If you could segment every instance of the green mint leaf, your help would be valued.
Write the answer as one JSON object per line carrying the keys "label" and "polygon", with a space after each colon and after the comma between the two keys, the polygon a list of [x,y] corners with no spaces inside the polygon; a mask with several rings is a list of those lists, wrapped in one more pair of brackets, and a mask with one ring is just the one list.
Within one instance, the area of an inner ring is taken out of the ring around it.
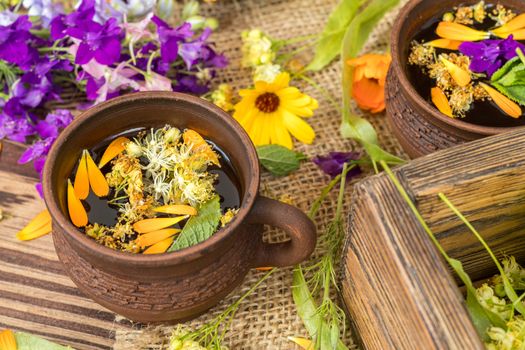
{"label": "green mint leaf", "polygon": [[510,60],[498,70],[493,74],[491,78],[492,82],[496,82],[503,78],[506,75],[517,65],[518,65],[520,61],[518,57],[516,57]]}
{"label": "green mint leaf", "polygon": [[220,201],[219,195],[217,195],[199,207],[197,215],[190,218],[172,245],[168,250],[170,252],[186,248],[197,244],[211,237],[216,231],[222,215],[219,201]]}
{"label": "green mint leaf", "polygon": [[525,106],[525,82],[521,83],[523,84],[518,85],[506,86],[496,83],[492,83],[493,86],[503,94],[509,98],[510,99],[524,106]]}
{"label": "green mint leaf", "polygon": [[36,336],[27,333],[21,332],[16,332],[14,333],[16,341],[18,350],[36,350],[34,349],[43,350],[61,350],[72,349],[71,347],[67,347],[57,344]]}
{"label": "green mint leaf", "polygon": [[276,176],[285,176],[298,169],[300,165],[300,160],[306,159],[305,155],[299,152],[296,152],[280,145],[264,145],[256,148],[259,159],[263,167]]}
{"label": "green mint leaf", "polygon": [[341,46],[345,33],[347,27],[356,14],[359,8],[364,1],[360,0],[341,0],[332,12],[316,46],[314,57],[307,67],[306,70],[316,71],[320,70],[330,63],[334,59],[339,55]]}
{"label": "green mint leaf", "polygon": [[510,99],[522,105],[525,105],[525,64],[519,57],[515,57],[494,73],[491,79],[493,86]]}

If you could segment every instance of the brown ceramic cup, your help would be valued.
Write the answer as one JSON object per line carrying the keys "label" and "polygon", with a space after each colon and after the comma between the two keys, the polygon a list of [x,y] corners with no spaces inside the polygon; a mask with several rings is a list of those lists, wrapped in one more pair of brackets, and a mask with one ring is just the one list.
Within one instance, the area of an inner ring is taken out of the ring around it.
{"label": "brown ceramic cup", "polygon": [[[392,63],[388,74],[386,88],[387,116],[393,131],[403,148],[411,158],[414,158],[477,139],[521,128],[523,126],[509,127],[493,127],[478,125],[466,122],[458,118],[451,118],[439,112],[432,104],[421,97],[410,81],[407,72],[407,60],[412,39],[428,21],[441,14],[445,11],[459,5],[476,4],[480,0],[411,0],[401,11],[397,18],[392,31],[391,42]],[[521,0],[498,0],[485,3],[497,3],[520,12],[525,12],[525,1]]]}
{"label": "brown ceramic cup", "polygon": [[[313,252],[316,242],[315,227],[309,218],[298,208],[258,195],[260,168],[255,148],[242,127],[230,116],[217,107],[202,99],[183,94],[164,92],[148,92],[128,95],[105,102],[90,109],[77,118],[62,132],[49,153],[44,171],[43,188],[46,203],[53,220],[53,237],[57,254],[70,277],[82,292],[110,310],[136,321],[153,322],[188,319],[198,315],[214,305],[240,284],[250,268],[286,266],[300,263]],[[241,186],[242,202],[238,213],[230,223],[204,242],[177,252],[155,255],[132,254],[113,250],[97,243],[74,226],[68,216],[66,200],[67,182],[83,149],[88,149],[117,134],[137,128],[161,127],[166,124],[193,129],[214,142],[229,156]],[[289,233],[290,241],[270,245],[262,240],[263,223],[278,227]]]}

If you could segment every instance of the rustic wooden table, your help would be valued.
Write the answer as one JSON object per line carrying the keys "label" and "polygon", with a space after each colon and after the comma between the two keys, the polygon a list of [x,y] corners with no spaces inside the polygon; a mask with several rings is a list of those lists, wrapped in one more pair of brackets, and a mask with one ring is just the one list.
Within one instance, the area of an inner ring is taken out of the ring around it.
{"label": "rustic wooden table", "polygon": [[0,156],[0,206],[4,217],[0,222],[0,329],[7,328],[33,333],[79,349],[112,349],[115,331],[120,328],[129,327],[129,324],[115,321],[115,314],[105,309],[81,294],[66,274],[55,253],[51,235],[29,242],[17,241],[16,232],[26,225],[28,221],[45,208],[34,187],[38,180],[37,175],[30,165],[17,165],[17,161],[24,149],[22,146],[4,141]]}

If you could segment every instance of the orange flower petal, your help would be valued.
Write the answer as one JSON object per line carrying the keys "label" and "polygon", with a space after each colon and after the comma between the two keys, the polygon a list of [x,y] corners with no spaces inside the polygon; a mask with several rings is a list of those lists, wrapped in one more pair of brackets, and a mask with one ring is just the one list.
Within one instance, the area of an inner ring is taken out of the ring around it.
{"label": "orange flower petal", "polygon": [[17,346],[16,339],[13,332],[11,330],[7,329],[0,332],[0,350],[17,350]]}
{"label": "orange flower petal", "polygon": [[156,212],[169,214],[180,215],[197,215],[197,211],[195,208],[188,205],[165,205],[152,209]]}
{"label": "orange flower petal", "polygon": [[491,31],[495,34],[499,36],[506,34],[504,33],[510,34],[515,31],[521,29],[525,28],[525,13],[518,16],[517,16],[502,26],[501,26]]}
{"label": "orange flower petal", "polygon": [[74,184],[74,188],[76,193],[79,198],[83,200],[87,198],[89,194],[89,180],[87,168],[86,156],[87,150],[83,150],[81,158],[77,170],[75,177]]}
{"label": "orange flower petal", "polygon": [[109,186],[104,176],[100,170],[96,165],[92,158],[86,150],[86,157],[87,169],[89,177],[89,182],[92,189],[95,194],[99,197],[104,197],[108,195],[109,191]]}
{"label": "orange flower petal", "polygon": [[373,79],[362,79],[362,80],[353,84],[352,95],[358,105],[361,109],[380,112],[384,109],[384,102],[385,96],[384,91],[384,87],[379,84],[377,80]]}
{"label": "orange flower petal", "polygon": [[291,336],[287,339],[293,342],[303,349],[306,350],[314,350],[314,345],[312,341],[308,339],[299,337],[291,337]]}
{"label": "orange flower petal", "polygon": [[52,229],[52,224],[50,221],[49,223],[42,227],[36,230],[23,232],[21,231],[17,233],[17,237],[19,240],[26,241],[35,239],[48,234],[51,233]]}
{"label": "orange flower petal", "polygon": [[172,244],[174,240],[174,237],[170,237],[157,243],[153,245],[144,251],[143,254],[156,254],[165,253],[167,250]]}
{"label": "orange flower petal", "polygon": [[164,229],[155,231],[139,235],[136,241],[140,248],[144,248],[155,244],[172,236],[181,231],[180,229]]}
{"label": "orange flower petal", "polygon": [[437,107],[440,112],[452,118],[454,118],[452,110],[449,103],[448,99],[443,91],[439,87],[435,87],[431,89],[431,97],[432,101],[436,107]]}
{"label": "orange flower petal", "polygon": [[101,168],[114,158],[119,154],[125,150],[125,146],[129,141],[129,139],[125,137],[118,137],[109,144],[104,153],[99,163],[98,167]]}
{"label": "orange flower petal", "polygon": [[443,57],[441,57],[441,61],[445,66],[447,70],[451,75],[455,82],[461,87],[463,87],[467,85],[471,82],[471,76],[469,72],[459,67],[459,66],[448,60]]}
{"label": "orange flower petal", "polygon": [[437,39],[426,43],[426,45],[428,45],[437,48],[452,50],[456,51],[463,42],[462,41],[445,39]]}
{"label": "orange flower petal", "polygon": [[171,226],[187,218],[187,216],[177,216],[179,217],[167,218],[157,218],[145,219],[137,222],[133,224],[133,228],[136,232],[141,233],[146,233],[163,229]]}
{"label": "orange flower petal", "polygon": [[519,118],[522,114],[522,110],[520,106],[505,96],[495,89],[484,83],[479,84],[485,89],[492,99],[496,104],[500,108],[508,115],[514,118]]}
{"label": "orange flower petal", "polygon": [[23,229],[18,232],[18,234],[23,234],[31,232],[39,229],[45,226],[49,223],[51,223],[51,218],[50,214],[48,210],[44,210],[41,212],[30,221]]}
{"label": "orange flower petal", "polygon": [[193,130],[188,129],[184,132],[183,137],[184,143],[192,146],[193,153],[203,153],[209,161],[216,165],[220,164],[216,153],[212,149],[210,145],[204,140],[200,134]]}
{"label": "orange flower petal", "polygon": [[514,40],[525,40],[525,29],[520,29],[513,32],[505,32],[497,34],[496,35],[500,37],[505,39],[512,35]]}
{"label": "orange flower petal", "polygon": [[87,225],[88,221],[87,214],[83,205],[78,198],[69,178],[68,180],[67,199],[69,215],[73,224],[78,227],[83,227]]}
{"label": "orange flower petal", "polygon": [[442,38],[451,40],[464,41],[478,41],[490,38],[490,33],[477,30],[471,28],[464,25],[452,22],[440,22],[436,30],[436,34]]}
{"label": "orange flower petal", "polygon": [[273,267],[259,267],[255,269],[258,271],[262,271],[260,272],[268,271],[273,269]]}

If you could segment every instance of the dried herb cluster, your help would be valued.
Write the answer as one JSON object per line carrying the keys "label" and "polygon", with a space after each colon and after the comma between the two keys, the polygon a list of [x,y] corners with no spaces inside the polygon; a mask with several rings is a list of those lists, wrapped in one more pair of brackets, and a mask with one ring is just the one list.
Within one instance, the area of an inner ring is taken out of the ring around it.
{"label": "dried herb cluster", "polygon": [[[222,215],[215,186],[217,175],[209,172],[210,166],[221,167],[219,156],[207,142],[195,130],[187,129],[182,132],[177,128],[167,125],[162,128],[142,131],[132,141],[125,137],[119,137],[110,143],[97,167],[88,151],[84,149],[75,177],[74,186],[69,182],[68,200],[69,212],[73,223],[79,227],[85,227],[85,233],[101,244],[113,249],[135,253],[153,254],[182,248],[196,243],[211,236],[220,225],[224,226],[235,216],[236,208],[230,208]],[[117,223],[113,226],[107,226],[94,222],[87,223],[87,214],[81,201],[88,197],[91,188],[98,197],[106,197],[108,206],[118,210]],[[188,233],[197,226],[205,229],[205,235],[197,240]],[[185,244],[175,244],[179,239],[175,240],[176,234]],[[108,171],[104,174],[100,171],[109,167]]]}
{"label": "dried herb cluster", "polygon": [[[423,73],[432,79],[435,85],[431,90],[431,100],[442,113],[451,117],[464,117],[472,108],[473,104],[479,101],[491,100],[507,115],[517,118],[523,114],[520,105],[525,105],[523,94],[525,86],[524,76],[515,73],[525,72],[525,63],[523,53],[525,46],[518,40],[525,40],[525,15],[519,15],[501,5],[489,6],[482,1],[472,6],[462,6],[444,14],[436,29],[437,39],[425,42],[412,41],[408,64],[420,66]],[[495,27],[487,31],[482,28]]]}

